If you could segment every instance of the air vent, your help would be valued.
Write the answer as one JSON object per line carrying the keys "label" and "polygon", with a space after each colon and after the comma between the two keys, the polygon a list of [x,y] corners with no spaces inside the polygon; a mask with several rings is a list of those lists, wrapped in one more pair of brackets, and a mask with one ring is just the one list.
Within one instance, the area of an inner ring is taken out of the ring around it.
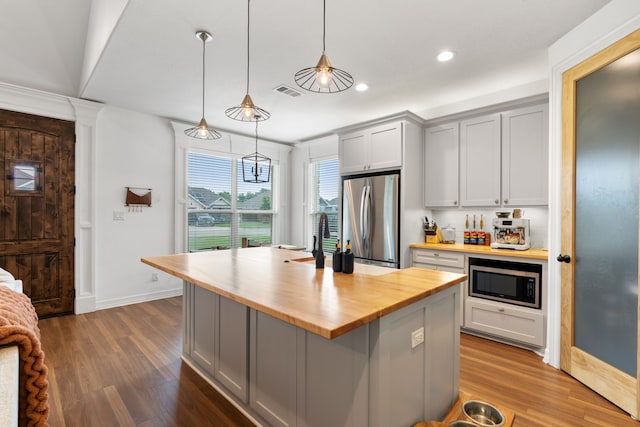
{"label": "air vent", "polygon": [[297,97],[302,95],[302,93],[296,90],[285,85],[280,85],[273,89],[278,92],[279,92],[291,97]]}

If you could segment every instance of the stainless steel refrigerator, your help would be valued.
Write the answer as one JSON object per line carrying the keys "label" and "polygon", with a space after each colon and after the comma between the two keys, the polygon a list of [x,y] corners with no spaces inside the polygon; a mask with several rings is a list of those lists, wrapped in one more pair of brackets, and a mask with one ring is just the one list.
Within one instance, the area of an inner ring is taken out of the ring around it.
{"label": "stainless steel refrigerator", "polygon": [[346,243],[350,240],[354,255],[357,262],[376,264],[395,268],[399,268],[399,203],[400,199],[399,190],[400,172],[385,173],[343,177],[342,184],[342,222],[343,250],[346,250]]}

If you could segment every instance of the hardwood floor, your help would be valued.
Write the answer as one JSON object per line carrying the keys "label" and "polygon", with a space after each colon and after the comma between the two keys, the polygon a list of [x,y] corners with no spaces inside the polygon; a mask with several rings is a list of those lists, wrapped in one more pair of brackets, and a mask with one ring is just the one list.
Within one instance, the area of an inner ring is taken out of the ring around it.
{"label": "hardwood floor", "polygon": [[[181,297],[109,309],[82,315],[42,319],[39,324],[49,373],[50,423],[51,427],[90,426],[252,426],[247,419],[180,360],[182,336],[181,327]],[[529,351],[462,334],[460,388],[489,402],[509,407],[516,412],[515,427],[538,426],[640,426],[623,412],[564,373],[542,363],[541,358]]]}

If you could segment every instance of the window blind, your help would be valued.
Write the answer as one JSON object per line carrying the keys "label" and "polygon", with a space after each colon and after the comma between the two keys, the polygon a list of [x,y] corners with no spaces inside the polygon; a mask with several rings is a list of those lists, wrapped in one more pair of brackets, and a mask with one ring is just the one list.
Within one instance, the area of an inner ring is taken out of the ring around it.
{"label": "window blind", "polygon": [[[338,239],[339,217],[339,208],[340,204],[339,195],[339,164],[338,159],[331,159],[311,163],[313,182],[313,211],[311,217],[312,235],[318,236],[319,230],[319,220],[322,213],[326,213],[328,218],[330,237],[329,239],[323,238],[323,250],[328,251],[334,251]],[[311,241],[309,247],[313,246]]]}
{"label": "window blind", "polygon": [[232,158],[193,152],[188,155],[187,177],[188,197],[187,209],[188,213],[188,251],[197,251],[240,247],[244,237],[249,246],[257,246],[271,243],[273,226],[273,174],[270,183],[246,183],[242,181],[241,161]]}

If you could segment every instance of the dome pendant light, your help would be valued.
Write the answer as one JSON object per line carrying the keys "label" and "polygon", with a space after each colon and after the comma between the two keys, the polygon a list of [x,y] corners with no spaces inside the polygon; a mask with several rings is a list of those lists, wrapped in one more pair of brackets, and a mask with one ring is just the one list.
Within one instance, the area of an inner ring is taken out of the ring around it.
{"label": "dome pendant light", "polygon": [[198,125],[198,126],[187,129],[184,132],[187,136],[199,139],[212,140],[221,138],[221,134],[214,129],[209,127],[204,117],[205,87],[205,49],[206,43],[212,40],[212,36],[206,31],[196,31],[196,37],[202,41],[203,45],[202,66],[202,117]]}
{"label": "dome pendant light", "polygon": [[242,157],[241,161],[242,165],[243,181],[250,183],[266,183],[270,181],[271,167],[271,158],[259,153],[257,148],[258,142],[258,123],[261,119],[256,117],[255,142],[256,151],[253,153]]}
{"label": "dome pendant light", "polygon": [[254,104],[249,93],[250,52],[250,0],[247,0],[247,66],[246,89],[246,94],[239,106],[232,107],[225,110],[225,113],[229,118],[240,121],[262,121],[270,118],[270,113]]}
{"label": "dome pendant light", "polygon": [[323,48],[321,57],[316,66],[303,69],[297,72],[294,77],[296,83],[302,88],[308,91],[319,93],[334,93],[343,91],[350,88],[354,82],[353,77],[346,71],[333,67],[330,62],[325,53],[326,29],[326,0],[323,0]]}

